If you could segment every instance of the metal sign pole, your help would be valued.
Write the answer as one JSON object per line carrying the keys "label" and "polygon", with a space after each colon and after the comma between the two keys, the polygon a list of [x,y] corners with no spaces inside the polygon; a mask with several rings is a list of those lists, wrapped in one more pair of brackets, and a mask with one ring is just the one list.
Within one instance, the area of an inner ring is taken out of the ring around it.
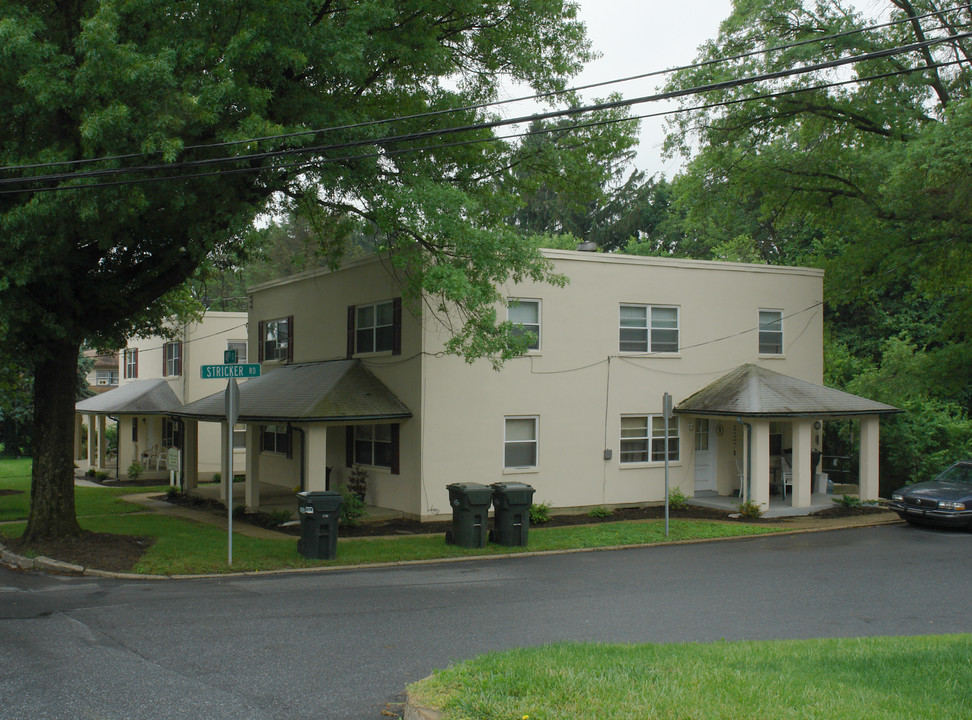
{"label": "metal sign pole", "polygon": [[665,537],[669,538],[669,485],[670,481],[669,474],[669,423],[672,416],[672,397],[669,393],[665,392],[662,399],[664,422],[665,442],[664,440],[665,486]]}
{"label": "metal sign pole", "polygon": [[229,377],[225,394],[225,407],[227,423],[227,429],[224,439],[226,446],[226,457],[228,488],[228,564],[232,565],[233,498],[233,464],[234,457],[232,438],[233,440],[233,429],[239,414],[239,388],[235,378]]}

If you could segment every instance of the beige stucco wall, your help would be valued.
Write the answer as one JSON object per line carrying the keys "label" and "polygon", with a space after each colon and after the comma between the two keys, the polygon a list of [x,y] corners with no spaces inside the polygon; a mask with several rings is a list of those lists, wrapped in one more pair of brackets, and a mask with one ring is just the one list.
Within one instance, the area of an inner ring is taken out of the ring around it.
{"label": "beige stucco wall", "polygon": [[[497,373],[486,360],[471,364],[440,354],[449,334],[435,317],[403,314],[402,355],[362,355],[367,367],[411,409],[413,417],[401,423],[401,475],[373,468],[368,502],[428,519],[450,513],[446,485],[453,482],[523,481],[537,488],[535,500],[559,507],[583,507],[656,501],[664,499],[664,463],[624,465],[619,463],[621,415],[660,413],[662,392],[670,392],[677,402],[747,361],[811,382],[822,383],[822,270],[552,251],[547,255],[571,281],[565,289],[531,283],[504,288],[504,296],[541,299],[541,349],[509,362]],[[294,362],[345,358],[347,306],[392,299],[401,293],[384,263],[366,260],[336,272],[314,271],[251,289],[250,358],[256,359],[258,321],[294,316]],[[672,305],[679,307],[679,352],[671,355],[619,353],[619,309],[621,303]],[[534,471],[503,471],[504,417],[535,416],[539,419],[539,465]],[[745,437],[738,421],[725,418],[712,421],[720,493],[727,494],[735,481],[735,461]],[[670,468],[671,485],[694,494],[694,418],[681,417],[679,422],[681,457]],[[765,357],[757,352],[758,309],[777,309],[783,311],[784,355]],[[261,455],[261,481],[293,486],[299,482],[299,462]],[[327,435],[327,456],[337,486],[344,482],[344,428],[332,427]],[[264,372],[272,372],[276,363],[264,363]]]}
{"label": "beige stucco wall", "polygon": [[[822,383],[822,272],[817,270],[559,252],[548,253],[559,271],[571,278],[565,289],[527,283],[506,288],[507,297],[541,298],[541,348],[495,372],[486,361],[469,365],[457,359],[435,357],[448,335],[431,323],[426,326],[423,466],[424,516],[448,510],[446,483],[462,480],[489,483],[505,480],[525,481],[537,488],[535,499],[560,507],[623,504],[664,499],[664,463],[620,465],[620,417],[625,414],[659,414],[664,391],[673,394],[676,403],[737,366],[750,362],[811,382]],[[671,355],[619,353],[619,306],[624,303],[679,306],[679,352]],[[515,414],[539,417],[539,468],[528,472],[503,471],[504,418]],[[759,308],[784,311],[784,355],[762,358],[757,351],[757,321]],[[670,483],[692,496],[694,487],[693,419],[682,417],[680,423],[681,460],[670,467]],[[737,422],[722,418],[723,434],[716,439],[721,492],[726,493],[743,436]],[[604,460],[604,450],[611,450],[611,460]]]}
{"label": "beige stucco wall", "polygon": [[[373,261],[354,263],[336,272],[313,271],[251,289],[249,353],[254,363],[258,355],[258,328],[260,322],[293,316],[292,342],[294,363],[342,359],[347,355],[347,307],[385,301],[401,296],[401,290],[384,264]],[[403,311],[402,352],[397,356],[388,352],[357,355],[374,375],[393,391],[414,415],[400,422],[400,474],[394,475],[384,468],[371,468],[367,501],[374,505],[401,509],[409,514],[420,515],[420,471],[419,455],[421,419],[421,325],[407,309]],[[260,481],[289,488],[299,485],[299,439],[295,438],[294,462],[274,453],[261,453]],[[331,487],[341,487],[347,479],[344,425],[336,425],[327,430],[327,465],[332,466]],[[262,371],[265,375],[282,365],[283,361],[263,362]]]}

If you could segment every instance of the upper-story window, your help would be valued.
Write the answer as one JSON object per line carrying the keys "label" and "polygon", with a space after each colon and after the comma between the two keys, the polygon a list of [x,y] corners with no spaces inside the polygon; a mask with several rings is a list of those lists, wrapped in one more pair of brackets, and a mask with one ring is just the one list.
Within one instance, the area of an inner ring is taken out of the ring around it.
{"label": "upper-story window", "polygon": [[763,354],[783,354],[783,335],[782,310],[770,310],[760,309],[758,313],[758,353]]}
{"label": "upper-story window", "polygon": [[247,344],[246,340],[229,340],[227,343],[227,350],[236,350],[236,362],[242,364],[247,363]]}
{"label": "upper-story window", "polygon": [[124,375],[126,379],[138,378],[138,348],[124,349]]}
{"label": "upper-story window", "polygon": [[513,333],[518,336],[529,335],[527,349],[532,350],[540,350],[540,301],[533,299],[511,298],[508,300],[507,315],[508,321],[514,325]]}
{"label": "upper-story window", "polygon": [[623,304],[620,307],[620,319],[619,348],[621,352],[677,353],[679,349],[679,308],[674,306],[637,305]]}
{"label": "upper-story window", "polygon": [[289,317],[260,322],[258,331],[260,340],[259,351],[259,361],[293,360],[293,315]]}
{"label": "upper-story window", "polygon": [[182,341],[171,342],[165,343],[163,347],[164,359],[164,372],[165,376],[178,376],[182,374]]}
{"label": "upper-story window", "polygon": [[347,353],[349,358],[355,354],[386,352],[401,354],[401,299],[396,299],[363,305],[348,306],[348,334]]}
{"label": "upper-story window", "polygon": [[97,369],[96,372],[96,384],[99,386],[117,386],[119,383],[118,370]]}

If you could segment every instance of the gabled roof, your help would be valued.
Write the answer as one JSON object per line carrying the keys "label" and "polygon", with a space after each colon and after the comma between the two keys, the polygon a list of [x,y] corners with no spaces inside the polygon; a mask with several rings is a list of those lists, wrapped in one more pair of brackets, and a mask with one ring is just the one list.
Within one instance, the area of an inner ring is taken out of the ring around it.
{"label": "gabled roof", "polygon": [[815,417],[883,414],[901,412],[895,407],[813,383],[794,378],[751,364],[745,364],[716,380],[678,404],[674,411],[681,414],[774,417],[811,416]]}
{"label": "gabled roof", "polygon": [[[339,360],[288,365],[277,368],[258,378],[251,379],[239,385],[239,422],[336,421],[369,421],[411,417],[411,411],[358,360]],[[202,420],[222,420],[225,416],[225,390],[221,391],[184,406],[177,415]]]}
{"label": "gabled roof", "polygon": [[88,414],[121,415],[153,415],[174,414],[182,405],[165,379],[152,379],[150,380],[136,380],[90,398],[77,402],[75,407],[77,412]]}

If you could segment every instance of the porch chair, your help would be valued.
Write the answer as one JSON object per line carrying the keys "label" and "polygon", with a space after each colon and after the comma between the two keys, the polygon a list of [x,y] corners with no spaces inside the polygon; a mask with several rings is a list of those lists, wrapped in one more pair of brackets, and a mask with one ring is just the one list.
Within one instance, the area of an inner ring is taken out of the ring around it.
{"label": "porch chair", "polygon": [[785,453],[781,455],[781,491],[783,501],[786,498],[787,486],[789,486],[792,492],[793,476],[791,464],[788,456]]}
{"label": "porch chair", "polygon": [[163,467],[168,470],[168,455],[167,448],[163,447],[159,451],[156,457],[155,468],[157,471]]}

